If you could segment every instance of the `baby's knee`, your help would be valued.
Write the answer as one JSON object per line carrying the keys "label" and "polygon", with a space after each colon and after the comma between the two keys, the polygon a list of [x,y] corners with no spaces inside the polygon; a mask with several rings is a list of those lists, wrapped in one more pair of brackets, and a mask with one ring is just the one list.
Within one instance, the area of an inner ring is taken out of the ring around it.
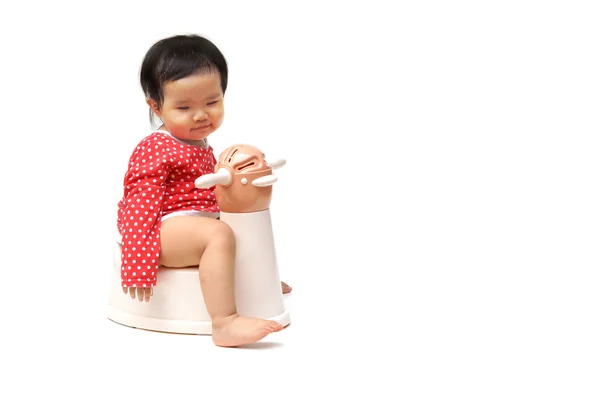
{"label": "baby's knee", "polygon": [[235,237],[234,233],[229,225],[223,222],[219,221],[219,223],[215,227],[212,238],[211,237],[211,242],[216,245],[235,246]]}

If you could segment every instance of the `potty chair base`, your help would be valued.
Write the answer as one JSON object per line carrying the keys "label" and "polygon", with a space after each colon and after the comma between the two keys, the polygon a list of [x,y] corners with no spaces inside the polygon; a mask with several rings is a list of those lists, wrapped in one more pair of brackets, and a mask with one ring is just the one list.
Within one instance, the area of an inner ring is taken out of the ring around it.
{"label": "potty chair base", "polygon": [[[151,317],[147,317],[126,313],[116,308],[109,306],[108,317],[111,321],[128,327],[158,332],[178,334],[207,335],[212,335],[212,326],[210,321],[171,320],[159,319]],[[283,314],[269,319],[286,326],[290,324],[289,312],[285,311]]]}
{"label": "potty chair base", "polygon": [[[149,317],[128,313],[109,305],[108,315],[108,319],[114,322],[128,327],[152,331],[177,334],[208,335],[212,335],[212,326],[211,321],[172,320]],[[285,326],[289,325],[290,321],[289,312],[285,310],[282,314],[272,318],[267,318]]]}
{"label": "potty chair base", "polygon": [[[109,305],[107,315],[110,320],[123,326],[151,331],[179,334],[208,335],[212,335],[212,325],[210,320],[177,320],[153,317],[140,315],[124,311],[112,305]],[[290,316],[287,310],[281,314],[267,319],[272,320],[286,326],[290,324]]]}
{"label": "potty chair base", "polygon": [[[108,319],[119,324],[140,329],[170,333],[205,335],[212,335],[211,319],[205,307],[199,280],[198,268],[167,268],[161,267],[158,271],[158,280],[160,284],[154,287],[150,302],[141,302],[122,292],[119,270],[115,270],[107,315]],[[286,308],[282,312],[276,315],[246,315],[272,320],[286,326],[290,323],[290,314]]]}
{"label": "potty chair base", "polygon": [[[205,307],[199,280],[198,268],[168,268],[160,267],[158,273],[158,279],[160,284],[153,288],[153,295],[149,302],[141,302],[122,292],[120,285],[120,274],[115,274],[113,282],[107,316],[111,320],[119,324],[140,329],[170,333],[208,335],[212,334],[212,325],[210,317]],[[272,320],[285,326],[290,323],[290,314],[285,308],[282,313],[273,316],[257,315],[247,315]]]}

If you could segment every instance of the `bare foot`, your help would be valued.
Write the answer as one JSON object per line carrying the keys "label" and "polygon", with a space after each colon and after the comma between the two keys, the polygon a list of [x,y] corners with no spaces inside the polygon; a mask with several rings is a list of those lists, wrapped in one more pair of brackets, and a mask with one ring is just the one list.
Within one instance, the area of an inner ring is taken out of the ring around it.
{"label": "bare foot", "polygon": [[270,333],[277,332],[283,329],[283,325],[273,321],[265,320],[256,318],[242,317],[236,314],[230,317],[225,318],[220,321],[213,321],[212,338],[215,345],[223,347],[234,347],[249,343],[257,342],[265,337]]}
{"label": "bare foot", "polygon": [[281,280],[282,292],[284,294],[286,294],[291,292],[292,288],[286,283],[282,281]]}

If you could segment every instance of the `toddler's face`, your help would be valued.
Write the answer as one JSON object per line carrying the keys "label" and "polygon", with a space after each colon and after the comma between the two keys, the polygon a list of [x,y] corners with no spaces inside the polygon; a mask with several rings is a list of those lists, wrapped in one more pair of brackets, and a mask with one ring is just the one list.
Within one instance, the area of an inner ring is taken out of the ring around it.
{"label": "toddler's face", "polygon": [[171,134],[179,139],[193,141],[204,139],[221,126],[224,117],[223,94],[220,84],[220,77],[218,73],[198,74],[167,83],[163,87],[164,96],[163,107],[159,110],[154,101],[149,99],[148,103],[156,115],[163,120],[164,126]]}

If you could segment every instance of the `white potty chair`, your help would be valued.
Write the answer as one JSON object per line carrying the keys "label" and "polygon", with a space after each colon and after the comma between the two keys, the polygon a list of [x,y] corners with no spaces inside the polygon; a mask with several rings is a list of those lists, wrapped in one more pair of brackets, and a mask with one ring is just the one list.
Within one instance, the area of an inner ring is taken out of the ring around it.
{"label": "white potty chair", "polygon": [[[261,151],[250,145],[233,145],[223,152],[213,174],[202,176],[196,180],[196,186],[206,188],[216,185],[215,194],[221,210],[220,219],[230,225],[236,237],[235,290],[237,311],[241,315],[272,320],[286,326],[290,323],[290,315],[285,305],[276,257],[269,205],[271,200],[272,184],[277,180],[271,170],[285,165],[285,160],[278,160],[268,164]],[[210,335],[212,331],[211,319],[205,306],[199,279],[198,267],[178,268],[159,267],[157,274],[157,284],[153,290],[153,296],[149,302],[141,302],[123,293],[121,285],[121,245],[115,242],[108,312],[108,318],[116,323],[142,329],[173,333]]]}

